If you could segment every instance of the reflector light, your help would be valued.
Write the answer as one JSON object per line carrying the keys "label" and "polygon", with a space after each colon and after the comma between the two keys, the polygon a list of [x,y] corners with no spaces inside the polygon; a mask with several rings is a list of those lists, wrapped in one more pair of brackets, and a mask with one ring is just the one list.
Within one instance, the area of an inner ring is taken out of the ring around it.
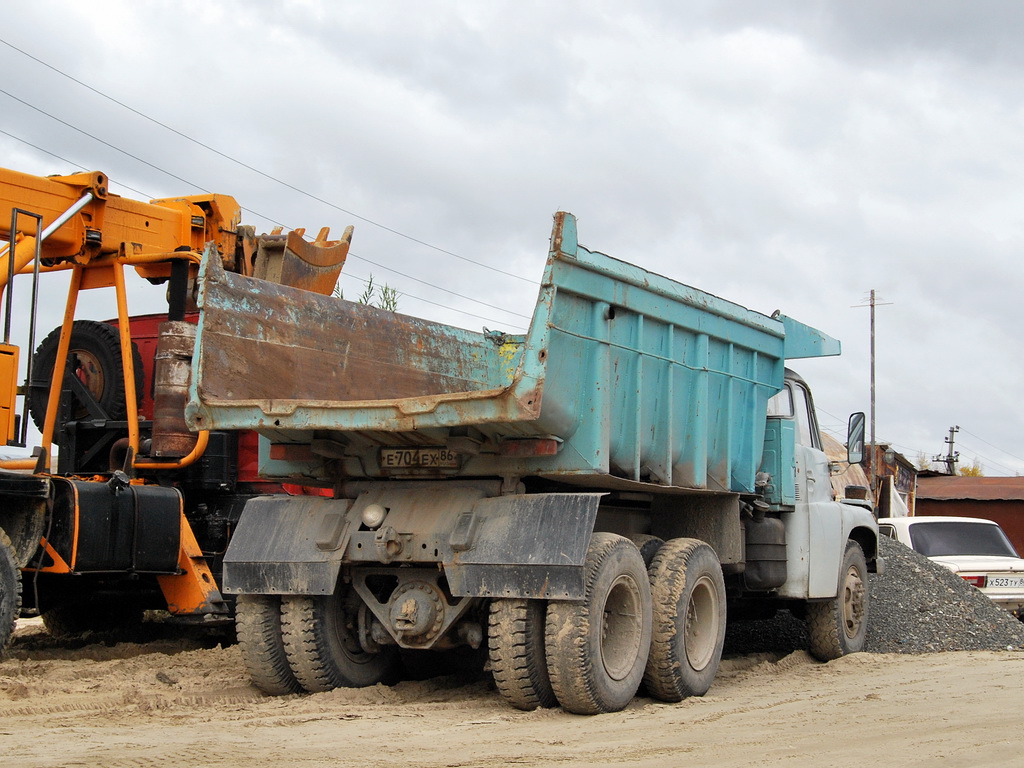
{"label": "reflector light", "polygon": [[382,505],[378,503],[371,503],[364,508],[361,514],[361,519],[364,525],[369,529],[374,530],[382,524],[387,514],[387,509]]}
{"label": "reflector light", "polygon": [[962,575],[962,578],[973,586],[980,588],[984,588],[986,581],[986,577],[983,575]]}
{"label": "reflector light", "polygon": [[552,456],[557,454],[559,449],[559,441],[555,439],[541,438],[531,439],[510,439],[501,442],[499,449],[500,455],[507,457],[525,457]]}

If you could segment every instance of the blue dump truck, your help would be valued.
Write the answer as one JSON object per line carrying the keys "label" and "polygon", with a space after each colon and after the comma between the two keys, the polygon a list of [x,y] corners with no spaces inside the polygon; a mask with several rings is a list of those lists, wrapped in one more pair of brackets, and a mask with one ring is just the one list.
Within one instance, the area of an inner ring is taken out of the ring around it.
{"label": "blue dump truck", "polygon": [[[868,618],[867,574],[877,568],[877,528],[868,502],[835,498],[808,388],[785,360],[839,354],[838,341],[780,314],[766,316],[578,245],[575,217],[557,213],[540,291],[528,333],[473,332],[223,271],[217,258],[205,259],[196,288],[200,317],[185,418],[194,430],[257,430],[261,435],[260,472],[266,479],[310,486],[309,495],[256,497],[246,504],[224,557],[223,591],[237,598],[236,629],[253,683],[275,695],[396,680],[403,661],[436,659],[462,648],[485,649],[497,690],[514,707],[558,706],[579,715],[616,711],[628,705],[643,682],[648,695],[670,702],[708,691],[721,659],[726,621],[761,618],[785,608],[807,621],[813,654],[824,661],[862,649]],[[862,460],[863,413],[850,420],[849,460]]]}

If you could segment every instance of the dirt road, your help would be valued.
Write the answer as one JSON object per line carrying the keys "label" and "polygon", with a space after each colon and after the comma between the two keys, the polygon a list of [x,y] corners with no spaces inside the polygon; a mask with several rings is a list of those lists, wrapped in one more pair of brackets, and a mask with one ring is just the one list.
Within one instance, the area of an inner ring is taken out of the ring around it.
{"label": "dirt road", "polygon": [[75,650],[37,648],[21,643],[0,667],[0,766],[197,766],[400,766],[404,768],[507,765],[764,766],[939,765],[1003,766],[1020,763],[1022,747],[1019,732],[1024,652],[945,653],[919,656],[860,654],[822,665],[801,651],[783,657],[761,654],[727,659],[709,695],[673,706],[638,697],[623,713],[583,718],[552,709],[523,714],[506,706],[487,683],[444,678],[368,689],[281,698],[264,697],[247,683],[236,647],[204,649],[194,642],[158,641],[140,645],[88,646]]}

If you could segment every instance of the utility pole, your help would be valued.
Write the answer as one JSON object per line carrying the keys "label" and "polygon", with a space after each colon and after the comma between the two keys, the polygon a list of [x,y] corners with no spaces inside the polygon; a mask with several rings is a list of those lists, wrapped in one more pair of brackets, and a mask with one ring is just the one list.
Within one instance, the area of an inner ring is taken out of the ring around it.
{"label": "utility pole", "polygon": [[870,479],[872,496],[876,505],[878,503],[876,433],[876,355],[875,310],[876,306],[890,305],[892,302],[878,302],[875,289],[870,289],[868,303],[854,306],[859,307],[869,306],[870,310]]}
{"label": "utility pole", "polygon": [[947,469],[947,474],[954,476],[956,475],[956,467],[959,456],[959,452],[954,451],[954,436],[961,428],[957,425],[950,428],[948,437],[945,438],[945,442],[948,446],[946,457],[940,456],[934,456],[933,461],[946,464]]}

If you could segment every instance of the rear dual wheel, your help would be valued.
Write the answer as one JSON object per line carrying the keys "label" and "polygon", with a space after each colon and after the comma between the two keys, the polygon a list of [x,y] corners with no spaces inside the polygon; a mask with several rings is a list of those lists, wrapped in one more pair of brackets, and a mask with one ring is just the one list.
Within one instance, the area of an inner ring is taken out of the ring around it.
{"label": "rear dual wheel", "polygon": [[513,599],[492,599],[490,608],[488,649],[492,675],[497,689],[507,702],[518,709],[529,711],[541,707],[555,707],[558,703],[548,674],[545,650],[545,629],[546,603],[541,600]]}
{"label": "rear dual wheel", "polygon": [[284,596],[281,605],[281,626],[284,651],[294,677],[307,692],[320,692],[342,687],[364,687],[397,681],[401,663],[395,646],[384,646],[379,652],[369,653],[362,649],[358,639],[358,611],[361,601],[351,589],[339,586],[335,594],[324,596]]}
{"label": "rear dual wheel", "polygon": [[704,695],[710,687],[718,670],[724,643],[726,620],[726,600],[724,579],[719,559],[711,546],[696,539],[672,539],[659,549],[649,567],[654,617],[651,650],[644,676],[644,683],[651,696],[664,701],[677,702],[687,697]]}
{"label": "rear dual wheel", "polygon": [[637,547],[628,539],[610,533],[593,533],[584,565],[585,589],[584,598],[581,602],[551,601],[547,607],[545,634],[547,669],[555,696],[564,710],[577,714],[595,714],[622,710],[632,700],[642,680],[651,642],[651,590],[643,560]]}
{"label": "rear dual wheel", "polygon": [[244,664],[254,685],[266,693],[273,695],[284,695],[302,692],[303,688],[293,674],[286,655],[281,630],[281,597],[274,595],[247,594],[237,596],[235,617],[236,633]]}
{"label": "rear dual wheel", "polygon": [[334,595],[324,596],[287,595],[240,595],[236,604],[236,629],[244,663],[254,685],[270,695],[282,695],[303,692],[321,692],[340,687],[364,687],[396,680],[400,662],[395,647],[386,647],[376,653],[366,653],[359,644],[355,627],[360,599],[347,588],[340,587]]}
{"label": "rear dual wheel", "polygon": [[[578,714],[595,714],[622,710],[634,696],[642,680],[653,697],[669,702],[707,693],[717,672],[724,644],[726,609],[724,578],[718,556],[708,544],[691,538],[654,542],[648,568],[637,543],[611,533],[594,533],[584,563],[585,593],[581,602],[551,601],[542,620],[539,611],[542,601],[494,600],[492,606],[490,635],[492,668],[498,689],[512,705],[522,709],[553,705],[555,699],[566,711]],[[538,662],[542,651],[546,660],[546,678]],[[539,636],[543,622],[543,647]]]}

